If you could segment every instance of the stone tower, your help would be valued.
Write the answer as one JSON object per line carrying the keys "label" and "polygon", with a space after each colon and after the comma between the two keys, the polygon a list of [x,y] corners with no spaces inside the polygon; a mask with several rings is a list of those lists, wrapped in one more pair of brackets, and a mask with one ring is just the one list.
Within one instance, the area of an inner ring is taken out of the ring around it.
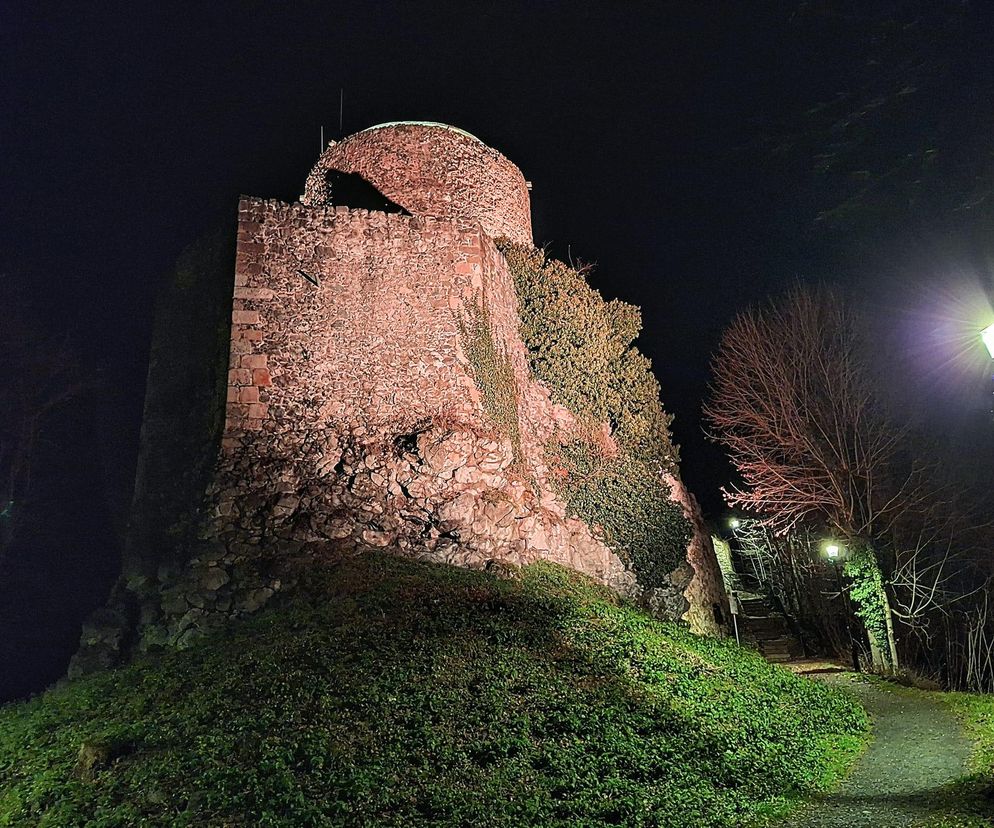
{"label": "stone tower", "polygon": [[[247,198],[240,201],[227,415],[216,494],[219,537],[244,535],[264,511],[268,534],[303,542],[328,538],[398,548],[433,560],[481,566],[493,560],[521,564],[540,558],[555,560],[628,592],[635,581],[617,556],[580,521],[569,517],[548,485],[542,447],[558,431],[573,428],[572,414],[550,402],[548,391],[531,377],[520,335],[513,281],[494,238],[531,243],[529,193],[523,174],[501,154],[465,132],[441,124],[399,123],[374,127],[331,145],[311,171],[301,202],[293,205]],[[351,198],[383,208],[369,210],[349,202]]]}
{"label": "stone tower", "polygon": [[[665,482],[696,530],[684,564],[648,596],[624,562],[593,528],[569,513],[554,491],[544,459],[546,446],[577,436],[579,424],[532,375],[522,340],[513,280],[496,239],[531,245],[529,186],[515,164],[470,134],[446,125],[420,122],[378,125],[329,146],[316,163],[296,204],[246,197],[239,201],[233,278],[222,254],[184,294],[176,287],[154,341],[129,555],[112,603],[85,630],[75,672],[114,662],[134,646],[184,645],[211,628],[262,606],[293,577],[294,564],[328,552],[383,547],[412,557],[471,567],[520,565],[543,559],[566,565],[705,631],[716,630],[713,609],[724,602],[720,573],[696,506],[677,478]],[[213,403],[191,408],[190,399],[214,400],[211,336],[197,348],[176,339],[176,325],[198,316],[198,298],[223,292],[218,308],[231,304],[225,411],[218,455],[197,434],[213,430]]]}

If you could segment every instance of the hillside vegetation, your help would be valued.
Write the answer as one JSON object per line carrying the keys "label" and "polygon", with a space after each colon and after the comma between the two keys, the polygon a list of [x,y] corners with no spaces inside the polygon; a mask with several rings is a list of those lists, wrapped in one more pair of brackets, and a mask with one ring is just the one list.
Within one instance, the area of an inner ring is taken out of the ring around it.
{"label": "hillside vegetation", "polygon": [[833,779],[859,749],[866,723],[863,711],[847,696],[780,670],[729,643],[696,638],[677,626],[655,622],[579,576],[549,564],[531,566],[516,580],[370,553],[310,565],[293,597],[195,647],[73,682],[28,702],[0,709],[0,826],[607,826],[741,826],[779,810],[786,799],[819,789]]}

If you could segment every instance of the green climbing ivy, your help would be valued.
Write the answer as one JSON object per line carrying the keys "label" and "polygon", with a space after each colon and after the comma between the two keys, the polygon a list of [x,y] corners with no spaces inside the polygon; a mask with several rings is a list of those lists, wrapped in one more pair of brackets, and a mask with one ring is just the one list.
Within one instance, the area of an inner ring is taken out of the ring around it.
{"label": "green climbing ivy", "polygon": [[[501,246],[513,276],[518,300],[522,339],[527,347],[532,373],[549,387],[554,401],[571,410],[586,427],[591,437],[547,449],[555,487],[569,508],[587,522],[602,527],[606,541],[628,560],[643,586],[657,586],[684,558],[691,531],[680,506],[669,499],[669,490],[660,475],[677,472],[678,453],[670,434],[671,417],[664,412],[659,399],[660,389],[648,359],[632,346],[642,327],[639,308],[617,300],[605,301],[577,270],[545,257],[540,250],[504,242]],[[600,423],[608,422],[620,451],[615,455],[605,452],[595,438]]]}
{"label": "green climbing ivy", "polygon": [[864,625],[868,635],[885,660],[889,660],[889,649],[887,623],[887,609],[883,600],[884,586],[881,570],[873,550],[866,546],[854,548],[845,563],[843,571],[852,582],[849,591],[854,607],[854,613]]}
{"label": "green climbing ivy", "polygon": [[470,371],[481,393],[484,410],[498,431],[511,440],[515,461],[520,467],[523,456],[517,407],[518,391],[512,365],[508,356],[494,341],[488,309],[485,300],[482,305],[470,304],[456,319],[462,342],[464,352],[470,364]]}

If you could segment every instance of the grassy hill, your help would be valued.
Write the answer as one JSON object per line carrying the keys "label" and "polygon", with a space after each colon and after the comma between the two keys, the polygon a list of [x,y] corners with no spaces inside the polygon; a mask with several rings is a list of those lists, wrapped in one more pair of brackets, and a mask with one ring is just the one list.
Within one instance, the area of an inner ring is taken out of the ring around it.
{"label": "grassy hill", "polygon": [[772,667],[733,644],[696,638],[678,627],[656,622],[578,576],[551,565],[530,566],[517,581],[372,553],[315,566],[295,595],[211,641],[56,688],[29,702],[0,709],[0,826],[642,826],[741,826],[779,810],[786,799],[818,789],[832,780],[859,750],[867,720],[850,697]]}

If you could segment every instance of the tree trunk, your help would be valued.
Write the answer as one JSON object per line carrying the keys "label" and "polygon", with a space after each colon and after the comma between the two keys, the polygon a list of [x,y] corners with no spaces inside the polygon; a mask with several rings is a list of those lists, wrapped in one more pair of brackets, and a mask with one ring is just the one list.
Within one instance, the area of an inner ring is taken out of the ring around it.
{"label": "tree trunk", "polygon": [[890,672],[895,675],[899,669],[899,662],[893,620],[889,598],[885,585],[881,582],[880,591],[880,598],[884,613],[887,635],[887,643],[889,651],[890,663]]}

